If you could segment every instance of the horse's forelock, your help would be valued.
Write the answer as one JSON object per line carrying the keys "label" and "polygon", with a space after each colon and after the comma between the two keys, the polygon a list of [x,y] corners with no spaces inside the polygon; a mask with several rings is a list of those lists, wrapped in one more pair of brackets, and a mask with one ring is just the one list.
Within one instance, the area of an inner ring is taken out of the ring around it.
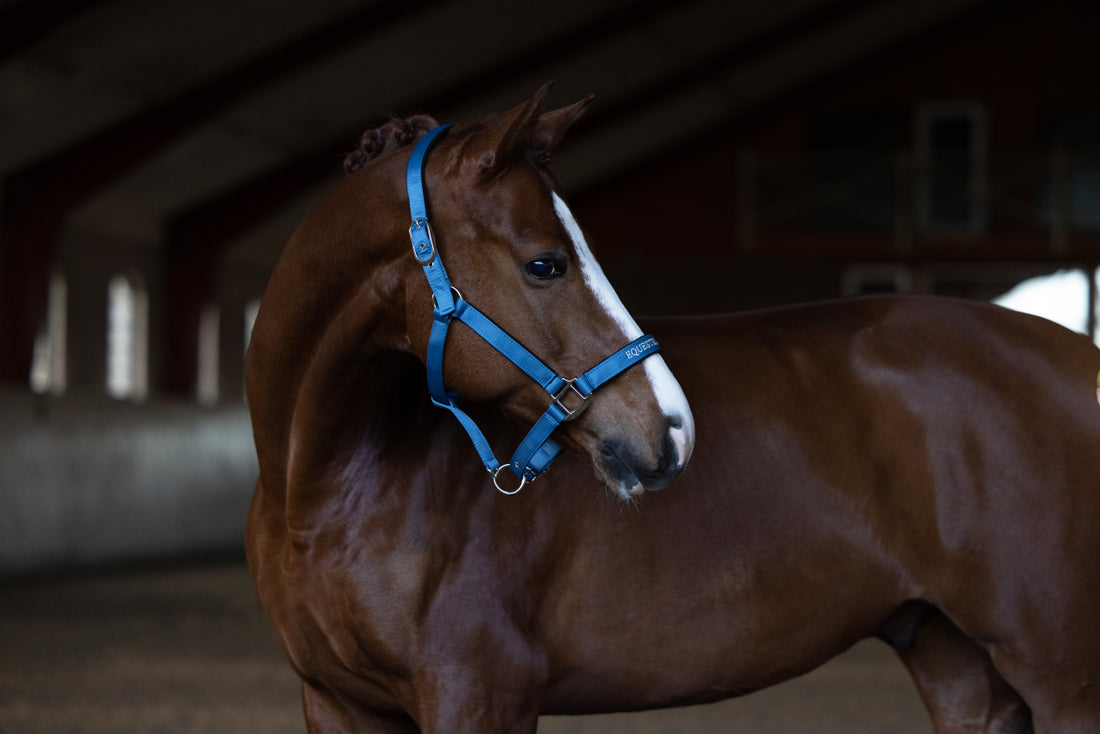
{"label": "horse's forelock", "polygon": [[358,149],[346,155],[344,162],[344,171],[349,174],[354,172],[386,153],[408,145],[430,130],[438,126],[438,121],[427,115],[415,115],[404,118],[394,117],[379,127],[366,130],[361,137]]}

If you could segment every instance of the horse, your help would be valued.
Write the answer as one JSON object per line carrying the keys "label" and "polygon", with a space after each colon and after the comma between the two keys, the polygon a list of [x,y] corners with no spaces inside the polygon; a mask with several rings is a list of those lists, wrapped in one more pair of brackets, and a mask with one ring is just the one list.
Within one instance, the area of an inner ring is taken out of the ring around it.
{"label": "horse", "polygon": [[[447,128],[427,154],[420,144],[439,125],[427,115],[395,120],[367,133],[346,164],[349,174],[321,198],[290,238],[265,290],[246,361],[246,384],[260,469],[247,527],[247,556],[258,594],[301,685],[309,732],[534,733],[540,715],[629,711],[701,703],[741,695],[805,673],[868,637],[884,640],[910,671],[937,733],[1100,732],[1100,411],[1093,393],[1100,353],[1088,339],[1039,318],[976,302],[927,296],[876,296],[731,314],[646,320],[655,347],[587,396],[564,386],[549,392],[465,320],[432,345],[440,312],[465,302],[568,385],[645,334],[610,288],[548,165],[549,156],[591,100],[547,111],[547,87],[510,110]],[[561,450],[548,472],[502,473],[478,455],[522,444],[557,402],[566,404],[548,434]],[[419,155],[432,239],[418,252],[409,176]],[[484,445],[471,447],[467,424],[476,425]]]}

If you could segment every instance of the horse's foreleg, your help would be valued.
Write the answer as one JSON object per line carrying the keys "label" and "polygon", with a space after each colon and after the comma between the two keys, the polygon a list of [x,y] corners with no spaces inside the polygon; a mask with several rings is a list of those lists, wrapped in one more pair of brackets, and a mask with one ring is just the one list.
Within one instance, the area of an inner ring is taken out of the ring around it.
{"label": "horse's foreleg", "polygon": [[[486,669],[481,676],[474,669],[445,666],[416,676],[413,683],[416,699],[414,716],[420,724],[423,734],[534,734],[537,728],[538,700],[533,687],[524,684],[522,673],[513,670],[512,674],[494,675]],[[502,664],[497,671],[506,669]]]}
{"label": "horse's foreleg", "polygon": [[412,720],[406,716],[385,712],[370,711],[364,708],[345,705],[334,697],[308,684],[303,684],[303,706],[308,734],[420,734],[420,730]]}
{"label": "horse's foreleg", "polygon": [[917,685],[921,696],[930,713],[936,734],[1033,734],[1031,711],[1019,695],[995,669],[987,652],[963,633],[942,613],[935,611],[913,631],[911,639],[897,651]]}

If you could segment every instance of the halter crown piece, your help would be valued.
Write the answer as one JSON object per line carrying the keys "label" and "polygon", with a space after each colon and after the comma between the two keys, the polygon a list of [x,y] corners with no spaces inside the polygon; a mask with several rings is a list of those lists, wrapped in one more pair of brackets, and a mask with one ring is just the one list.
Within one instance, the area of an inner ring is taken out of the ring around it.
{"label": "halter crown piece", "polygon": [[[506,494],[515,494],[545,471],[561,452],[562,447],[550,438],[555,428],[579,410],[580,404],[570,409],[563,400],[586,402],[595,390],[622,372],[661,350],[658,344],[650,334],[638,338],[577,378],[567,379],[558,375],[491,320],[464,299],[452,285],[443,266],[429,221],[423,182],[424,163],[431,146],[451,125],[443,125],[430,130],[415,146],[408,164],[406,180],[412,222],[409,230],[414,257],[422,265],[433,294],[434,310],[426,361],[428,387],[434,404],[451,412],[465,429],[497,489]],[[453,319],[461,321],[547,391],[550,401],[548,407],[523,440],[508,463],[499,463],[483,433],[470,416],[458,407],[458,396],[448,393],[443,379],[443,357],[449,327]],[[519,480],[519,486],[506,490],[500,483],[500,474],[508,466]]]}

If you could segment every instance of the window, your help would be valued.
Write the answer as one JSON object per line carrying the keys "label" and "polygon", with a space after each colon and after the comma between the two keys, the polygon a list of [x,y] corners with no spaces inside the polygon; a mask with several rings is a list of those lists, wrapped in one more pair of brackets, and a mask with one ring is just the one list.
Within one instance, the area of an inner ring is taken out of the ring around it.
{"label": "window", "polygon": [[145,399],[148,390],[147,363],[148,296],[140,277],[134,274],[112,276],[108,284],[106,388],[111,397],[139,401]]}
{"label": "window", "polygon": [[1100,233],[1100,107],[1086,106],[1082,107],[1062,107],[1045,110],[1043,122],[1044,152],[1049,158],[1049,173],[1039,186],[1039,219],[1057,231]]}
{"label": "window", "polygon": [[926,234],[952,235],[980,234],[985,229],[986,159],[986,122],[984,110],[978,103],[956,103],[952,104],[926,104],[918,110],[917,149],[920,177],[917,193],[918,221]]}
{"label": "window", "polygon": [[808,222],[819,227],[889,230],[894,227],[897,215],[898,161],[900,152],[908,146],[912,120],[910,107],[894,106],[827,109],[816,111],[810,119],[809,185],[807,208]]}
{"label": "window", "polygon": [[1082,333],[1087,333],[1089,320],[1088,316],[1089,288],[1088,277],[1083,270],[1074,269],[1060,271],[1055,274],[1031,278],[1022,282],[1006,293],[994,299],[994,303],[1016,310],[1040,316]]}
{"label": "window", "polygon": [[34,393],[59,395],[65,391],[67,377],[66,370],[67,286],[64,276],[60,274],[54,274],[51,278],[49,286],[46,323],[45,327],[35,340],[30,377],[30,386]]}
{"label": "window", "polygon": [[198,340],[198,355],[196,396],[199,403],[204,406],[212,406],[217,404],[220,392],[219,371],[220,309],[216,304],[209,304],[202,309],[200,316]]}

